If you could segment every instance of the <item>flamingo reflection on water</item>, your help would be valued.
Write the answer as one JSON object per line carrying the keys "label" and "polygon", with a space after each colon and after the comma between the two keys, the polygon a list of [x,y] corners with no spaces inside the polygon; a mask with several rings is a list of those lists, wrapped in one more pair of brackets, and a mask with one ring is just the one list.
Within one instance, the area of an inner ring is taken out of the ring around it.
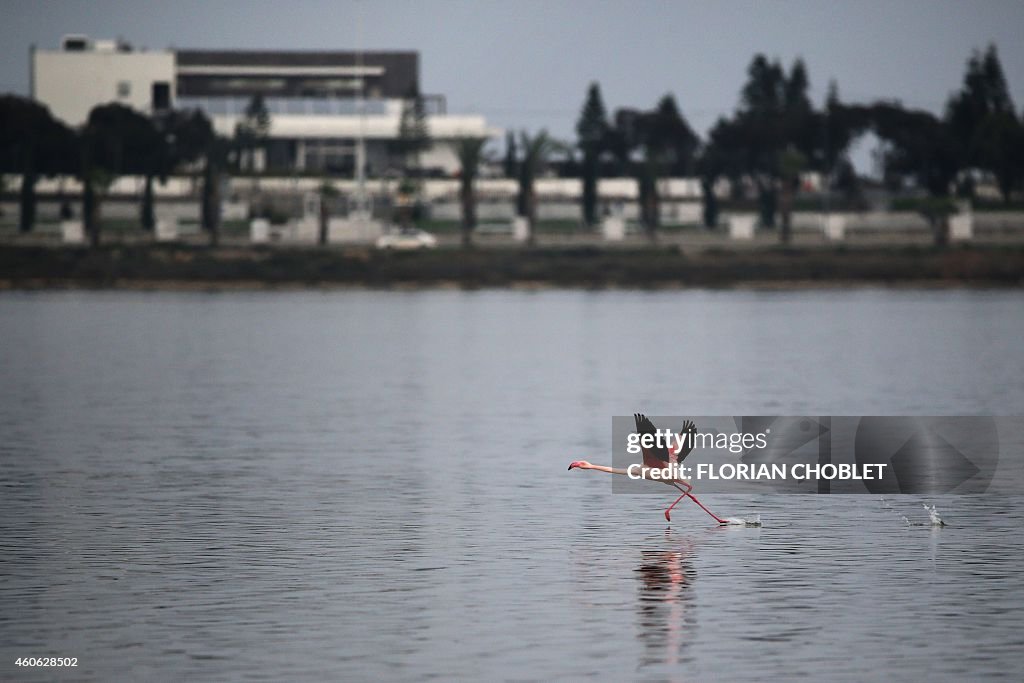
{"label": "flamingo reflection on water", "polygon": [[[663,470],[671,466],[679,466],[693,449],[693,435],[697,434],[693,421],[685,420],[679,433],[680,437],[689,437],[671,441],[668,446],[658,446],[656,441],[653,447],[643,447],[642,435],[649,434],[657,436],[655,427],[649,418],[642,414],[635,414],[636,433],[641,435],[641,448],[643,456],[643,467],[639,470],[642,478],[655,480],[672,486],[683,493],[663,512],[667,521],[671,521],[671,511],[684,497],[688,497],[712,517],[720,524],[728,524],[728,521],[719,517],[710,511],[691,494],[693,485],[684,478],[663,478],[652,476],[652,470]],[[570,462],[568,469],[589,469],[619,475],[628,475],[627,469],[596,465],[584,460]]]}
{"label": "flamingo reflection on water", "polygon": [[674,666],[690,662],[689,650],[697,628],[694,584],[698,576],[691,556],[692,546],[688,541],[680,543],[667,529],[665,540],[671,549],[646,549],[641,552],[641,564],[635,571],[640,582],[637,605],[638,617],[638,638],[646,646],[641,666]]}

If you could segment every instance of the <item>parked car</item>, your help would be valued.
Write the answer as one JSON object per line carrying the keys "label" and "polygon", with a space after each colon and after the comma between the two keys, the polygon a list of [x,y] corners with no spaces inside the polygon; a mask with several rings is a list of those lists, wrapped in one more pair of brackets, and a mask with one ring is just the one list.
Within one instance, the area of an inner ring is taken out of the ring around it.
{"label": "parked car", "polygon": [[437,248],[438,242],[435,236],[425,231],[414,228],[410,228],[387,232],[376,240],[376,248],[381,249],[410,250]]}

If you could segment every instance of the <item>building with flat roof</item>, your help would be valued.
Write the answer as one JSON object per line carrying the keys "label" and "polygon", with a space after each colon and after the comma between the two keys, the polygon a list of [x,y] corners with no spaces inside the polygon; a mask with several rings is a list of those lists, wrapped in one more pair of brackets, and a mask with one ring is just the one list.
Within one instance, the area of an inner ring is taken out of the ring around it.
{"label": "building with flat roof", "polygon": [[[270,131],[262,154],[257,156],[257,167],[268,171],[354,174],[358,138],[364,139],[367,175],[383,176],[401,169],[402,159],[392,151],[398,137],[404,101],[413,93],[420,93],[418,52],[411,51],[363,51],[139,50],[122,41],[92,40],[82,35],[65,36],[59,50],[33,49],[31,60],[32,98],[48,106],[54,115],[71,125],[82,125],[95,105],[117,101],[149,115],[171,108],[197,108],[207,113],[218,133],[231,137],[254,95],[262,96],[270,116]],[[501,134],[478,115],[448,115],[443,95],[423,95],[432,145],[419,156],[423,170],[453,174],[459,166],[449,143],[459,137],[493,137]]]}

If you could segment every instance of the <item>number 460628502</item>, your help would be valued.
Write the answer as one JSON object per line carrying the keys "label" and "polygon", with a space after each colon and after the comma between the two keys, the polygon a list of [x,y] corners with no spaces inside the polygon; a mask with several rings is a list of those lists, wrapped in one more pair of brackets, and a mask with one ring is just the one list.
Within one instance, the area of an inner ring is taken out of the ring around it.
{"label": "number 460628502", "polygon": [[39,667],[78,667],[78,657],[19,657],[15,662],[16,666]]}

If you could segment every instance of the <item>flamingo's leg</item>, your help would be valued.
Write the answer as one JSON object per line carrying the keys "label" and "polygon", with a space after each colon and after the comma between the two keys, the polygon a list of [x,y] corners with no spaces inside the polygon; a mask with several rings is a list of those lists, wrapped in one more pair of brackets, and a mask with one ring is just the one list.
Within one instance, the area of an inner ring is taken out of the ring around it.
{"label": "flamingo's leg", "polygon": [[664,512],[665,517],[667,521],[671,521],[670,513],[672,509],[676,506],[678,502],[688,495],[688,491],[684,491]]}
{"label": "flamingo's leg", "polygon": [[[687,489],[680,498],[684,497],[688,497],[692,500],[703,510],[711,516],[720,524],[728,524],[728,522],[714,514],[708,509],[694,496],[690,492],[692,489],[692,485],[688,484],[684,484],[688,487]],[[681,491],[684,490],[680,487],[678,482],[673,482],[674,486]]]}

